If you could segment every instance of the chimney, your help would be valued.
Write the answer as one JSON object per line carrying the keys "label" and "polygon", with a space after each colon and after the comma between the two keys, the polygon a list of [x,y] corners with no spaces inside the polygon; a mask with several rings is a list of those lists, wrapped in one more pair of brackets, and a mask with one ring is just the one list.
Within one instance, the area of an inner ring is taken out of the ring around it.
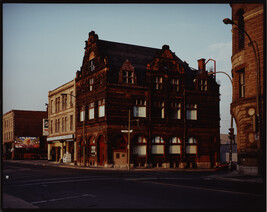
{"label": "chimney", "polygon": [[198,70],[206,71],[205,63],[205,59],[201,58],[203,59],[199,59],[198,62]]}

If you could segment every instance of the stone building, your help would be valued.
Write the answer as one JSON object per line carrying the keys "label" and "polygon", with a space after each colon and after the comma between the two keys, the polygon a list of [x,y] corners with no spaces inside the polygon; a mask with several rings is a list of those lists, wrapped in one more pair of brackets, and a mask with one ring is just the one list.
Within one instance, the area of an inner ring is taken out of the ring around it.
{"label": "stone building", "polygon": [[219,87],[213,76],[208,75],[205,66],[205,59],[200,59],[198,70],[191,68],[171,51],[169,46],[165,45],[160,49],[132,45],[100,40],[93,30],[85,44],[85,51],[81,68],[76,74],[76,118],[77,161],[78,165],[85,165],[113,167],[133,166],[156,167],[213,167],[219,160],[220,148]]}
{"label": "stone building", "polygon": [[3,154],[4,158],[9,159],[45,159],[47,150],[46,140],[43,134],[43,119],[47,119],[47,111],[35,111],[15,110],[11,110],[3,115],[3,136],[2,140]]}
{"label": "stone building", "polygon": [[[233,101],[231,105],[231,111],[235,119],[237,128],[237,135],[236,139],[238,147],[238,155],[239,171],[248,174],[256,175],[259,173],[260,169],[265,167],[265,160],[264,156],[265,148],[265,123],[264,119],[265,115],[265,108],[263,99],[265,95],[265,73],[264,36],[264,4],[230,4],[232,8],[232,20],[235,24],[232,24],[232,66],[233,88]],[[250,37],[253,42],[251,44],[249,37]]]}
{"label": "stone building", "polygon": [[[220,137],[220,162],[223,163],[228,163],[230,162],[230,158],[229,154],[230,150],[230,141],[228,136],[230,136],[227,134],[221,134]],[[238,160],[237,159],[237,145],[235,141],[233,141],[232,144],[232,163],[237,164]]]}
{"label": "stone building", "polygon": [[47,139],[48,145],[48,161],[54,161],[70,163],[76,163],[76,153],[75,130],[75,120],[76,122],[75,113],[76,102],[75,97],[75,80],[73,80],[49,92],[48,97],[49,104],[48,105],[49,135]]}

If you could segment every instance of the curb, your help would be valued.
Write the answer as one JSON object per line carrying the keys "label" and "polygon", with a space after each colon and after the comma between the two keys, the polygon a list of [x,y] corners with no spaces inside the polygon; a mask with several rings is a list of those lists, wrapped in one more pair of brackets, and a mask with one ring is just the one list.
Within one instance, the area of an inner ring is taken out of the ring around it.
{"label": "curb", "polygon": [[208,168],[210,169],[200,168],[196,169],[176,168],[130,168],[132,169],[124,168],[119,168],[99,167],[90,167],[86,166],[86,167],[74,165],[66,165],[63,163],[55,163],[46,161],[42,162],[25,161],[13,160],[7,160],[7,162],[25,164],[27,164],[39,166],[47,166],[65,168],[75,169],[92,170],[98,170],[121,171],[165,171],[171,171],[176,172],[174,171],[181,172],[201,172],[203,171],[212,172],[216,171],[216,169]]}

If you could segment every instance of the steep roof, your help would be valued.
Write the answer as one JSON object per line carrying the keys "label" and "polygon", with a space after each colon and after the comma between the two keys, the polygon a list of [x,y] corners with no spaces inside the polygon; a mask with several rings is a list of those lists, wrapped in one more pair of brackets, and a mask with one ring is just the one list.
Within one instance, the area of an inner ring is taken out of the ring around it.
{"label": "steep roof", "polygon": [[136,68],[134,69],[146,69],[147,65],[147,63],[151,62],[154,58],[155,55],[161,51],[161,49],[146,47],[128,44],[126,44],[114,42],[102,40],[98,40],[98,45],[102,55],[106,55],[108,57],[109,63],[109,64],[115,68],[120,68],[127,58],[129,60],[131,64]]}

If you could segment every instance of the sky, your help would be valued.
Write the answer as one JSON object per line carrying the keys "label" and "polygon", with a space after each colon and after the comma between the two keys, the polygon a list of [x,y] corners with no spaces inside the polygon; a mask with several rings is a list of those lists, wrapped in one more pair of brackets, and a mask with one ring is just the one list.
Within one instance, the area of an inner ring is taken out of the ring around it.
{"label": "sky", "polygon": [[[74,79],[77,71],[82,65],[85,43],[90,31],[95,31],[99,39],[117,42],[156,48],[161,49],[164,44],[170,45],[170,50],[176,54],[181,60],[185,61],[193,68],[198,69],[197,60],[203,58],[216,60],[216,71],[223,71],[231,75],[232,34],[230,26],[223,24],[222,19],[231,17],[231,8],[229,4],[19,4],[5,3],[3,7],[3,114],[11,110],[35,110],[46,111],[45,103],[48,103],[48,92]],[[232,87],[229,79],[223,74],[217,74],[216,79],[220,86],[220,103],[221,133],[227,133],[230,126],[230,106],[232,95]],[[209,61],[206,68],[210,70],[214,68],[214,62]]]}

